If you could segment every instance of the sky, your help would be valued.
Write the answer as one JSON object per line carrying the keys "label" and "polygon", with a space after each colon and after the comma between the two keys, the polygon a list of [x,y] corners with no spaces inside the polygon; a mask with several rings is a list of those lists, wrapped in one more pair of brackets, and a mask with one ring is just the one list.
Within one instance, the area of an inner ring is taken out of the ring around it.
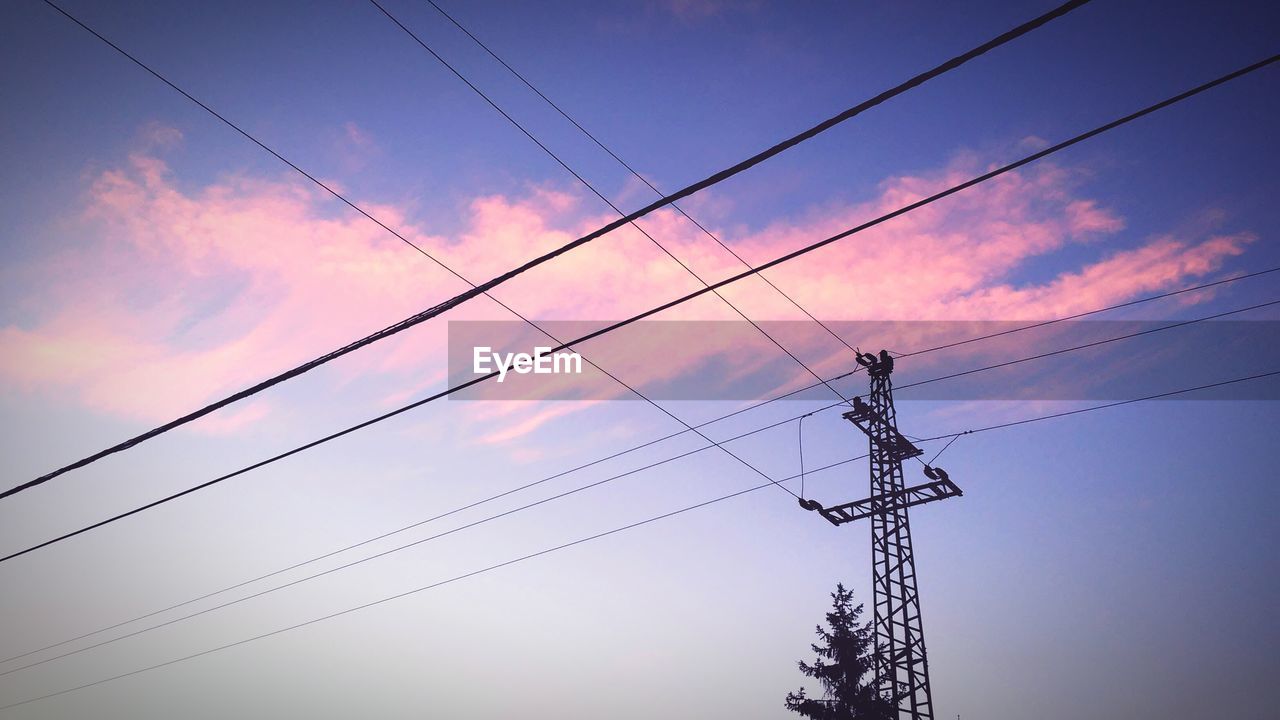
{"label": "sky", "polygon": [[[189,601],[549,477],[536,486],[105,633],[0,663],[0,707],[234,645],[0,712],[0,718],[780,718],[837,580],[870,603],[869,525],[833,527],[716,448],[641,469],[708,444],[689,432],[565,474],[573,468],[705,422],[813,379],[715,297],[705,296],[578,350],[659,401],[653,408],[592,369],[580,378],[552,377],[526,395],[440,401],[87,534],[0,564],[0,660]],[[0,454],[4,488],[23,482],[411,315],[465,289],[466,284],[37,0],[15,0],[0,10]],[[1280,701],[1274,450],[1280,383],[1274,376],[1221,391],[1116,407],[960,437],[938,460],[966,494],[911,511],[937,718],[1269,718]],[[1280,71],[1273,66],[767,272],[770,281],[860,349],[909,352],[973,333],[973,323],[1049,320],[1280,265],[1274,120],[1280,108]],[[616,214],[373,6],[362,2],[64,2],[67,11],[472,282],[488,278],[613,220]],[[1051,3],[802,3],[702,0],[515,3],[440,1],[440,5],[660,190],[692,183],[1050,9]],[[1267,3],[1097,1],[680,204],[754,266],[1277,52],[1280,18]],[[514,319],[484,298],[175,431],[0,502],[0,551],[7,554],[231,471],[444,389],[460,323]],[[973,391],[897,393],[900,428],[921,439],[1278,369],[1273,305],[1224,317],[1260,331],[1171,329],[986,375]],[[623,228],[502,285],[493,296],[528,318],[562,329],[599,327],[697,289],[700,282],[635,230]],[[656,196],[423,1],[387,0],[382,5],[620,209],[640,208]],[[817,391],[706,426],[713,441],[778,424],[725,446],[775,481],[800,474],[799,415],[808,470],[866,453],[866,440]],[[729,285],[723,295],[825,378],[853,370],[853,355],[762,281]],[[1280,299],[1278,272],[1101,315],[1087,337],[1230,312]],[[898,360],[900,384],[1069,346],[1082,336],[1052,329]],[[705,281],[740,273],[741,263],[672,209],[660,209],[639,225]],[[831,506],[867,495],[865,460],[807,474],[803,493]],[[512,564],[506,562],[763,484],[750,493]],[[282,632],[276,631],[460,576],[459,580]],[[163,627],[28,668],[19,667],[172,620]],[[301,579],[420,539],[423,543],[312,579]],[[295,585],[184,620],[178,618],[296,580]],[[851,375],[837,389],[865,393],[865,375]]]}

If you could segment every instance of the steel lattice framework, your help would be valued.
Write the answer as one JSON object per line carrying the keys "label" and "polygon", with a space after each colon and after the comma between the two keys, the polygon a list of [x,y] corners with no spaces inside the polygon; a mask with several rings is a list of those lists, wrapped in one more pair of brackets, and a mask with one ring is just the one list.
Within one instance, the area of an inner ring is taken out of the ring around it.
{"label": "steel lattice framework", "polygon": [[[931,692],[908,510],[905,505],[898,505],[871,516],[874,601],[874,629],[878,650],[875,671],[877,686],[894,692],[901,717],[928,719],[933,718]],[[906,489],[898,440],[904,440],[897,431],[891,384],[892,358],[885,353],[883,358],[868,366],[871,382],[870,408],[881,419],[869,426],[871,493],[873,497],[895,496]]]}
{"label": "steel lattice framework", "polygon": [[899,718],[932,720],[934,716],[908,507],[963,494],[943,470],[925,465],[925,473],[930,482],[910,487],[905,485],[902,462],[924,453],[897,430],[892,391],[893,358],[884,350],[878,355],[859,353],[858,360],[869,371],[871,391],[869,403],[855,397],[852,410],[842,415],[868,436],[870,448],[870,498],[826,508],[811,500],[800,501],[804,508],[817,511],[835,526],[867,517],[871,518],[874,608],[873,628],[876,646],[874,669],[876,687],[894,698]]}

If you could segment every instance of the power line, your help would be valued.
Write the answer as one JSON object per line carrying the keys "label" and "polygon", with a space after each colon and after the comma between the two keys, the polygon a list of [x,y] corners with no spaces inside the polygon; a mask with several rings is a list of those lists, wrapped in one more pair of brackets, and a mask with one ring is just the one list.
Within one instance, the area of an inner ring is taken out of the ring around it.
{"label": "power line", "polygon": [[800,474],[799,472],[801,489],[799,495],[801,500],[804,500],[806,496],[805,489],[805,460],[803,440],[803,432],[804,420],[814,413],[807,413],[798,417],[797,426],[797,440],[799,464]]}
{"label": "power line", "polygon": [[[903,215],[1051,155],[1225,83],[1268,66],[1280,60],[1280,55],[1273,56],[1230,73],[1118,119],[973,178],[820,241],[811,244],[769,261],[750,270],[721,280],[702,290],[698,290],[632,317],[597,330],[574,341],[571,345],[583,342],[659,313],[719,288],[794,259]],[[564,350],[568,345],[553,350]]]}
{"label": "power line", "polygon": [[[0,660],[0,664],[6,663],[52,649],[170,611],[298,568],[487,503],[669,440],[684,434],[687,430],[673,433],[609,454],[543,478],[479,500],[446,512],[309,559],[220,589],[188,600],[46,646]],[[1034,323],[998,332],[978,336],[898,355],[902,357],[915,356],[1089,316],[1138,305],[1270,274],[1280,271],[1280,266],[1247,273],[1073,314],[1052,320]],[[814,384],[759,402],[703,422],[695,426],[701,428],[818,387]],[[829,379],[833,383],[854,373],[846,373]],[[757,431],[722,440],[727,443]],[[801,479],[805,475],[802,465]]]}
{"label": "power line", "polygon": [[[1280,60],[1280,54],[1229,73],[1083,133],[904,206],[859,225],[776,258],[752,270],[737,274],[626,319],[593,331],[572,341],[552,347],[549,352],[559,351],[614,331],[684,303],[761,271],[779,265],[856,234],[1051,155],[1230,81],[1266,67]],[[406,412],[498,376],[498,371],[492,371],[384,414],[194,487],[2,558],[2,562],[116,521],[290,456]]]}
{"label": "power line", "polygon": [[[870,99],[858,104],[731,167],[724,169],[504,273],[421,312],[340,348],[134,437],[2,492],[1,499],[40,485],[53,478],[139,444],[313,369],[337,358],[426,321],[476,297],[535,267],[591,241],[667,205],[732,177],[828,130],[859,114],[976,58],[1086,4],[1090,0],[1072,0],[979,46]],[[46,4],[155,77],[350,207],[426,255],[425,251],[348,199],[303,170],[140,60],[50,0],[43,0]]]}
{"label": "power line", "polygon": [[1280,375],[1280,370],[1268,372],[1198,386],[1119,401],[1015,421],[1008,422],[922,439],[922,443],[956,436],[973,434],[1023,425],[1044,420],[1060,418],[1098,410],[1112,408],[1141,402],[1165,398],[1202,390],[1210,389]]}
{"label": "power line", "polygon": [[[176,664],[285,633],[473,577],[512,565],[616,534],[770,487],[771,483],[764,483],[599,533],[594,534],[443,580],[285,627],[153,665],[0,707],[5,710],[78,691]],[[965,432],[975,433],[1021,425],[1172,396],[1280,375],[1280,369],[1269,372],[1186,388],[1133,399],[994,425]],[[809,472],[819,472],[852,462],[866,455],[840,460]],[[965,433],[952,433],[928,439],[935,440]],[[799,475],[784,478],[783,483],[795,479]]]}
{"label": "power line", "polygon": [[[505,512],[478,522],[422,540],[409,543],[390,550],[343,565],[338,568],[320,573],[233,601],[189,615],[115,638],[6,671],[0,672],[0,676],[72,655],[142,633],[152,629],[169,625],[184,619],[193,617],[286,587],[357,564],[446,535],[500,517],[594,487],[695,454],[714,447],[719,447],[725,444],[769,430],[798,420],[799,428],[800,455],[801,463],[799,477],[803,486],[806,473],[804,466],[802,436],[803,421],[807,417],[839,406],[843,403],[836,403],[773,423],[717,442],[713,441],[708,445],[654,462],[650,464],[612,476],[604,480],[530,504],[512,511]],[[408,530],[438,520],[541,484],[579,470],[676,436],[683,433],[677,433],[614,454],[512,489],[437,515],[432,517],[325,554],[236,584],[213,592],[103,628],[35,650],[1,660],[0,663],[4,663],[57,647],[129,624],[212,597],[217,595],[312,563]],[[1024,357],[1016,360],[993,364],[961,373],[944,375],[902,386],[911,387],[942,381],[978,372],[1006,367],[1010,365],[1089,348],[1111,342],[1128,339],[1156,332],[1173,329],[1271,305],[1280,304],[1279,301],[1239,309],[1160,327],[1153,330],[1139,332],[1088,343],[1057,351]],[[958,437],[975,432],[967,430],[961,433],[916,440],[918,442],[927,442],[951,437],[950,441],[926,464],[930,464],[948,448]],[[787,397],[790,393],[757,404],[756,407]],[[728,416],[724,416],[702,423],[700,427],[711,424]],[[1111,307],[1124,307],[1134,305],[1137,300],[1116,305]],[[1161,294],[1164,298],[1190,289]],[[1254,273],[1232,279],[1242,279],[1265,273]],[[1208,284],[1203,287],[1211,287],[1221,284],[1223,280]],[[917,355],[930,351],[926,349],[910,354]],[[1028,327],[1043,326],[1042,322]],[[804,498],[805,494],[802,489],[799,497]],[[1156,298],[1147,298],[1141,301],[1148,301]]]}
{"label": "power line", "polygon": [[935,377],[928,380],[899,385],[895,389],[900,390],[940,381],[966,376],[976,373],[1005,367],[1085,349],[1096,347],[1114,342],[1143,336],[1213,320],[1280,304],[1280,299],[1261,303],[1157,327],[1074,346],[1068,348],[1045,352],[996,364]]}
{"label": "power line", "polygon": [[[588,190],[618,215],[625,216],[624,212],[591,183],[463,74],[423,40],[420,36],[408,27],[376,0],[368,1],[419,46],[447,69],[470,89]],[[795,354],[787,348],[722,294],[716,290],[715,296],[750,325],[817,380],[843,400],[847,400]],[[658,249],[705,287],[709,284],[693,269],[637,223],[633,221],[629,224]],[[743,261],[747,268],[751,267]]]}
{"label": "power line", "polygon": [[[302,171],[296,166],[291,163],[287,163],[292,167],[298,170],[306,177],[327,190],[332,194],[341,199],[349,205],[376,222],[387,230],[403,240],[409,245],[433,261],[438,265],[448,271],[456,277],[473,288],[478,287],[467,278],[460,274],[438,259],[428,253],[420,247],[410,242],[398,233],[380,222],[342,196],[337,193],[310,175]],[[686,429],[694,432],[704,439],[713,444],[716,444],[703,433],[690,425],[643,394],[607,370],[583,356],[582,356],[590,365],[601,372],[638,397],[673,419],[682,424]],[[509,312],[524,322],[556,343],[560,343],[560,340],[529,319],[500,300],[486,292],[484,295],[501,307]],[[732,458],[757,474],[763,478],[772,482],[772,478],[740,457],[722,447],[720,449]],[[1,498],[25,488],[20,487],[6,492],[0,495]],[[775,483],[782,490],[794,496],[794,493],[780,483]],[[258,144],[278,157],[281,157],[266,146],[259,142]],[[152,71],[155,75],[167,83],[169,82]],[[219,120],[223,118],[215,113]],[[242,129],[240,133],[247,135]],[[234,127],[239,130],[238,126],[232,125]],[[206,107],[202,103],[201,107]],[[39,481],[44,483],[44,480]],[[128,56],[132,59],[132,56]]]}
{"label": "power line", "polygon": [[[1095,347],[1107,344],[1192,325],[1280,304],[1280,299],[1259,304],[1234,309],[1158,327],[1103,339],[1061,349],[1032,355],[926,379],[896,386],[895,390],[912,388],[997,369]],[[844,403],[834,403],[821,407],[816,411],[823,411],[838,407]],[[848,373],[831,379],[833,381],[853,373]],[[937,438],[923,438],[921,442]]]}
{"label": "power line", "polygon": [[[730,457],[736,461],[759,475],[763,478],[772,482],[772,478],[751,464],[732,452],[720,446],[704,434],[678,417],[649,398],[639,391],[599,365],[584,357],[583,357],[590,365],[604,374],[638,397],[659,410],[665,414],[683,425],[686,429],[694,432],[708,442],[718,447]],[[500,306],[510,312],[516,317],[548,337],[555,343],[560,343],[561,341],[542,328],[537,324],[533,322],[506,304],[486,292],[485,295],[488,297]],[[461,280],[474,288],[477,286],[467,278],[458,273],[441,261],[435,258],[418,246],[405,240],[410,245],[448,271]],[[497,110],[510,120],[523,131],[523,128],[504,112],[495,104],[490,101],[490,104]],[[590,189],[594,192],[594,189],[583,179],[579,176],[570,168],[561,161],[562,165],[582,181]],[[481,97],[485,97],[483,93],[459,74],[457,76],[479,93]],[[794,496],[794,493],[780,483],[775,483],[782,490]],[[538,143],[540,147],[542,147],[558,161],[560,160],[544,146],[540,143]],[[434,55],[435,53],[430,50],[427,46],[419,41],[421,45]],[[355,208],[355,205],[351,203],[344,198],[342,198],[345,202]],[[315,182],[315,180],[312,176],[302,173],[307,177]],[[525,134],[527,135],[536,142],[538,141],[526,132]],[[444,62],[443,59],[436,55],[437,58]],[[332,193],[341,198],[342,197],[336,193]],[[815,374],[815,377],[821,380],[821,378]],[[445,63],[447,67],[453,68],[446,63]],[[324,187],[329,188],[321,183],[320,184]],[[396,233],[397,237],[402,237],[397,233]],[[381,10],[381,5],[377,7]],[[392,17],[393,22],[396,19]],[[383,13],[387,13],[384,9]],[[391,17],[389,13],[387,17]],[[289,164],[293,167],[297,168],[291,164]],[[375,1],[375,6],[378,5]],[[455,74],[458,73],[455,69]],[[783,346],[779,345],[780,349]],[[792,355],[793,359],[796,356]],[[5,495],[0,495],[1,498]],[[800,361],[796,358],[798,363]],[[600,197],[604,200],[603,196]],[[657,244],[656,240],[653,241]],[[331,189],[330,192],[334,192]],[[617,210],[616,206],[614,210]],[[365,212],[362,209],[361,212]],[[617,211],[621,214],[621,211]],[[762,329],[761,332],[765,332]],[[397,24],[399,24],[397,20]],[[610,205],[612,207],[611,202]],[[661,245],[659,245],[660,249]],[[783,348],[784,352],[785,348]]]}
{"label": "power line", "polygon": [[[161,668],[307,626],[382,604],[387,602],[463,580],[527,560],[639,527],[767,487],[772,487],[771,483],[765,483],[751,488],[600,533],[569,542],[428,585],[280,629],[172,660],[38,697],[0,707],[2,711]],[[809,472],[815,472],[840,466],[859,459],[854,457]],[[794,478],[784,478],[783,483]]]}
{"label": "power line", "polygon": [[[512,66],[433,0],[426,0],[431,6],[475,43],[480,48],[598,147],[658,196],[662,197],[664,192],[627,162]],[[849,350],[856,354],[856,349],[792,297],[763,275],[759,275],[760,279]],[[752,266],[734,250],[677,204],[672,202],[671,207],[745,267]]]}
{"label": "power line", "polygon": [[[1037,322],[906,353],[890,352],[896,358],[912,357],[1043,327],[1164,299],[1274,273],[1280,271],[1279,266],[1213,281],[1076,313],[1050,320]],[[701,423],[697,427],[703,427],[758,408],[762,406],[800,394],[818,387],[815,383],[760,402],[754,403]],[[684,432],[677,432],[622,451],[623,454],[682,435]],[[863,371],[860,368],[828,378],[828,382],[835,382]],[[616,455],[603,457],[600,461],[613,459]]]}
{"label": "power line", "polygon": [[1111,305],[1101,308],[1076,313],[1046,321],[1042,321],[1009,329],[962,340],[907,353],[897,353],[895,357],[910,357],[956,347],[1020,332],[1138,305],[1187,293],[1194,292],[1238,281],[1266,275],[1280,271],[1280,266],[1233,276],[1214,281]]}
{"label": "power line", "polygon": [[[927,467],[932,466],[941,455],[960,437],[968,432],[957,434],[953,437],[928,461],[924,463]],[[917,442],[924,442],[921,440],[917,439]]]}
{"label": "power line", "polygon": [[[428,524],[546,483],[551,481],[683,435],[691,430],[683,430],[654,439],[581,464],[574,467],[504,491],[410,524],[311,558],[160,609],[49,645],[0,660],[0,664],[6,663],[52,649],[142,620],[305,566],[423,525]],[[751,407],[697,424],[695,428],[703,428],[734,415],[774,402],[815,387],[816,384],[755,404]],[[792,418],[718,441],[723,444],[755,434],[795,420]],[[715,444],[709,444],[693,452],[700,452],[712,448]],[[661,462],[678,459],[673,457]]]}
{"label": "power line", "polygon": [[[372,4],[419,45],[449,70],[495,110],[620,216],[626,215],[585,179],[490,98],[375,0],[369,0]],[[694,427],[616,376],[588,359],[589,364],[647,403],[717,447],[731,458],[763,478],[772,481],[768,475],[711,439]],[[734,306],[717,293],[721,299],[788,355],[823,383],[823,379]],[[633,221],[630,225],[701,282],[700,277]],[[533,328],[557,343],[562,342],[541,327],[502,302],[490,296],[494,301]],[[783,485],[775,482],[780,489],[794,496],[795,494]]]}
{"label": "power line", "polygon": [[[796,421],[797,418],[789,418],[738,435],[721,441],[712,443],[629,470],[511,509],[497,513],[427,537],[416,540],[278,585],[231,600],[106,640],[0,672],[1,677],[91,650],[181,622],[288,588],[404,550],[409,549],[496,520],[577,494],[705,451],[750,436]],[[225,591],[223,590],[158,611],[111,627],[116,627],[183,606]],[[419,525],[449,516],[480,504],[486,500],[441,514],[415,525]],[[308,563],[301,563],[237,585],[236,588]],[[350,546],[344,550],[359,546],[380,538],[376,538]],[[805,473],[803,467],[799,476],[803,483]],[[800,422],[806,417],[809,413],[799,417]],[[388,533],[379,537],[385,537],[394,533]],[[20,657],[40,651],[33,651]],[[105,631],[100,630],[88,635]],[[772,481],[776,484],[783,481]]]}
{"label": "power line", "polygon": [[[620,216],[625,216],[624,212],[527,129],[391,13],[376,0],[369,0],[372,5],[490,106],[579,182]],[[766,479],[771,479],[768,475],[743,459],[712,440],[704,434],[595,363],[590,363],[636,395],[709,442],[713,443],[734,460]],[[717,291],[715,295],[748,323],[843,401],[847,402],[843,395],[782,344]],[[700,276],[637,223],[633,221],[630,225],[704,286],[710,287]],[[553,337],[533,322],[516,313],[521,319],[547,336]],[[777,484],[779,488],[795,497],[795,493],[781,484]],[[558,343],[559,339],[551,338]]]}
{"label": "power line", "polygon": [[[981,335],[905,353],[890,352],[896,358],[912,357],[957,347],[1082,318],[1164,299],[1274,273],[1280,271],[1278,266],[1196,285],[1090,310],[1076,313],[1045,321],[1041,321],[987,334]],[[853,371],[832,377],[828,380],[833,382],[850,376],[860,371],[861,367]],[[813,389],[817,385],[808,385],[787,395],[793,395]],[[753,405],[712,421],[713,422],[759,406]]]}

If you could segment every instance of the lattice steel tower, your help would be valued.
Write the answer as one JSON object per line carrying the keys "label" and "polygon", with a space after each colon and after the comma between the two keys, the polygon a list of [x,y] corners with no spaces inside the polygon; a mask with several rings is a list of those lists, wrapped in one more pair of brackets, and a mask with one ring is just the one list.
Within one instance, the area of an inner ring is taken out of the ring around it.
{"label": "lattice steel tower", "polygon": [[858,361],[869,371],[871,390],[869,403],[855,397],[852,410],[843,414],[870,438],[870,498],[826,509],[812,500],[801,500],[802,507],[819,512],[835,526],[866,517],[871,517],[874,606],[873,627],[876,645],[874,670],[876,686],[894,698],[899,718],[930,720],[934,718],[908,507],[963,494],[943,470],[925,465],[924,472],[931,482],[911,487],[905,485],[902,462],[924,453],[897,430],[891,379],[894,359],[884,350],[878,356],[859,352]]}
{"label": "lattice steel tower", "polygon": [[[878,647],[876,673],[877,685],[892,690],[896,682],[900,716],[925,719],[933,716],[930,684],[908,510],[905,505],[871,516],[874,601],[874,630]],[[870,483],[872,496],[890,496],[905,490],[902,462],[908,456],[899,451],[891,377],[894,359],[885,352],[873,362],[866,363],[871,380],[870,407],[884,422],[869,423],[870,449]]]}

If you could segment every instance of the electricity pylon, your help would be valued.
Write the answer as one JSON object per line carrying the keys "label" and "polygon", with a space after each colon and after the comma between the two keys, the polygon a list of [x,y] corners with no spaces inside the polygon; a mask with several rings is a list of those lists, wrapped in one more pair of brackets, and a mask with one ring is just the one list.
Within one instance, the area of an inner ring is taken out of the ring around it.
{"label": "electricity pylon", "polygon": [[925,465],[924,471],[930,482],[910,487],[905,486],[902,462],[924,453],[897,430],[892,394],[893,359],[884,349],[877,355],[858,353],[858,362],[867,368],[871,385],[870,403],[854,398],[852,410],[842,414],[870,438],[870,498],[827,508],[812,500],[800,500],[803,508],[816,511],[836,526],[864,518],[871,517],[875,653],[874,670],[876,687],[893,697],[900,719],[931,720],[934,716],[908,512],[909,507],[963,494],[942,469]]}

